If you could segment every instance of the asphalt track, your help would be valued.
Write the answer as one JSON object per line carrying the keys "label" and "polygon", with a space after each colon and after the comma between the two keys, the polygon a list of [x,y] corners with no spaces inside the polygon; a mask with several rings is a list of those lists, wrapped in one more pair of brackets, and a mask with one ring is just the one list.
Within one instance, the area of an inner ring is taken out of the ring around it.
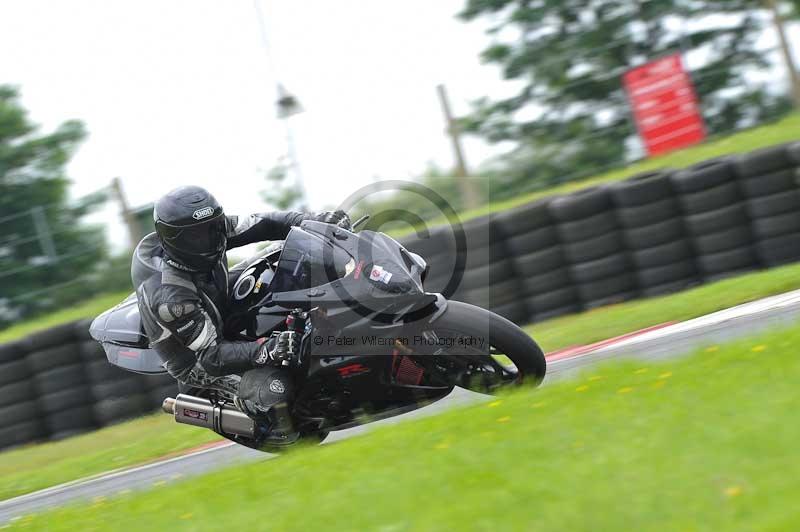
{"label": "asphalt track", "polygon": [[[686,354],[700,347],[732,340],[773,328],[795,324],[800,318],[800,290],[745,304],[689,321],[650,329],[582,348],[565,351],[548,357],[548,375],[545,383],[570,376],[590,366],[612,358],[632,358],[644,360],[659,360]],[[251,462],[275,458],[269,455],[227,442],[177,457],[141,466],[124,469],[56,486],[0,502],[0,524],[27,514],[70,503],[150,488],[238,463]],[[397,422],[410,417],[433,414],[458,405],[487,400],[488,396],[457,389],[446,398],[419,410],[393,418],[331,434],[323,444],[328,444],[369,430],[370,426]]]}

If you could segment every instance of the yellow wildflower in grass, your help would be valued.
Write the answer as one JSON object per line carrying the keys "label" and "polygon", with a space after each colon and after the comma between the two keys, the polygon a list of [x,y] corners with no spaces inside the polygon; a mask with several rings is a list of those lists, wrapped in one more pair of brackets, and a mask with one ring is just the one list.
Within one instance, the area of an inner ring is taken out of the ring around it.
{"label": "yellow wildflower in grass", "polygon": [[500,400],[496,400],[498,401],[489,402],[487,406],[491,408],[497,407],[498,406],[502,404],[502,401]]}
{"label": "yellow wildflower in grass", "polygon": [[617,393],[622,394],[628,393],[633,391],[635,389],[632,387],[623,387],[618,390]]}
{"label": "yellow wildflower in grass", "polygon": [[509,416],[504,416],[497,419],[498,424],[499,423],[503,423],[507,422],[511,420],[511,417]]}
{"label": "yellow wildflower in grass", "polygon": [[183,513],[179,518],[183,520],[187,520],[192,518],[194,514],[190,513]]}
{"label": "yellow wildflower in grass", "polygon": [[710,346],[705,349],[705,352],[712,353],[710,352],[715,352],[719,350],[719,347],[717,346]]}
{"label": "yellow wildflower in grass", "polygon": [[587,385],[581,385],[575,389],[575,391],[580,392],[581,392],[585,391],[589,389],[589,386]]}
{"label": "yellow wildflower in grass", "polygon": [[674,374],[671,372],[664,372],[657,377],[660,379],[665,379],[670,377]]}
{"label": "yellow wildflower in grass", "polygon": [[738,496],[742,493],[742,489],[740,486],[736,485],[734,486],[730,486],[725,488],[724,493],[726,496],[730,498]]}
{"label": "yellow wildflower in grass", "polygon": [[751,351],[756,352],[761,352],[767,349],[767,346],[765,345],[755,345],[751,350]]}
{"label": "yellow wildflower in grass", "polygon": [[647,372],[648,370],[648,368],[641,368],[634,371],[635,374],[642,374]]}
{"label": "yellow wildflower in grass", "polygon": [[594,376],[589,377],[588,381],[597,381],[605,378],[602,376],[596,375]]}

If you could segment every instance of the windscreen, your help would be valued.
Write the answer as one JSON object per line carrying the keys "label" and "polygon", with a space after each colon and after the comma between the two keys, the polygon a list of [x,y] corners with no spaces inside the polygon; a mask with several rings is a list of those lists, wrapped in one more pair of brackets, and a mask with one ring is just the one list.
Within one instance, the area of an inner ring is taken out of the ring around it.
{"label": "windscreen", "polygon": [[305,289],[326,284],[346,276],[346,265],[352,258],[347,252],[321,237],[307,232],[298,228],[293,228],[286,240],[277,265],[277,270],[270,286],[270,292],[285,292]]}

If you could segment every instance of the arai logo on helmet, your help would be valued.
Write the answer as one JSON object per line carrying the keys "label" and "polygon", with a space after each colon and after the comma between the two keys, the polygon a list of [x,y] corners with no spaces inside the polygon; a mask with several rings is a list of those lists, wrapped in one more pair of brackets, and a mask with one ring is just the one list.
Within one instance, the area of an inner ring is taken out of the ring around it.
{"label": "arai logo on helmet", "polygon": [[209,206],[209,207],[202,208],[195,211],[192,215],[194,219],[199,220],[212,216],[214,212],[213,208]]}

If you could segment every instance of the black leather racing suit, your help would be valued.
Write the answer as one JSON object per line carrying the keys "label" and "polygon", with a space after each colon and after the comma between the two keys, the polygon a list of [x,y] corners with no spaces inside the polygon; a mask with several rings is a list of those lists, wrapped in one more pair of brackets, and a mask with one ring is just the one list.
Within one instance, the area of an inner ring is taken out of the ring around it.
{"label": "black leather racing suit", "polygon": [[[135,250],[132,263],[132,278],[137,294],[142,323],[153,348],[159,353],[168,372],[185,386],[218,389],[265,408],[285,397],[288,402],[292,391],[291,381],[284,371],[274,368],[253,369],[253,362],[261,346],[256,342],[227,341],[223,336],[223,318],[227,312],[228,293],[233,281],[224,253],[210,273],[191,272],[165,255],[156,234],[152,233],[141,240]],[[261,241],[285,239],[291,227],[314,216],[297,212],[273,212],[240,219],[234,216],[227,217],[227,249]]]}

